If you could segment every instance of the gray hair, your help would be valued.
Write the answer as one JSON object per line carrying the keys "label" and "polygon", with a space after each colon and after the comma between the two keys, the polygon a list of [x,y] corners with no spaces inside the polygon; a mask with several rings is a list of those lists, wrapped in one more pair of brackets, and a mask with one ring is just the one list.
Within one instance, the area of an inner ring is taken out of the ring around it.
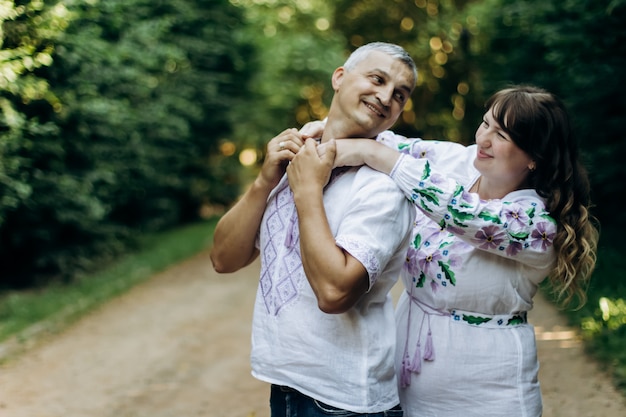
{"label": "gray hair", "polygon": [[417,81],[417,71],[416,64],[406,50],[399,45],[382,42],[373,42],[361,46],[354,51],[352,53],[345,62],[343,66],[346,70],[350,71],[360,62],[367,57],[370,52],[377,51],[385,53],[392,57],[401,61],[413,72],[414,81]]}

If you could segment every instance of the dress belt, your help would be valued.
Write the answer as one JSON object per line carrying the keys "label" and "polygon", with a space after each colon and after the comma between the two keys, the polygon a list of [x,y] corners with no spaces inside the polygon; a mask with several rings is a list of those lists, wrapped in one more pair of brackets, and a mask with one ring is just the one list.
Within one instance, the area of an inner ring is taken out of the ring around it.
{"label": "dress belt", "polygon": [[[482,314],[456,309],[449,311],[439,310],[422,302],[413,296],[411,292],[407,291],[410,300],[407,324],[407,335],[404,348],[401,373],[401,386],[406,387],[410,385],[411,377],[411,373],[419,374],[421,372],[422,360],[431,361],[435,360],[435,355],[432,340],[430,317],[433,315],[449,317],[452,321],[474,327],[489,328],[498,328],[500,329],[521,326],[527,324],[527,312],[524,311],[501,315],[492,315]],[[418,338],[413,355],[409,355],[408,336],[411,331],[411,308],[413,304],[417,307],[424,313],[420,326]],[[426,320],[428,327],[428,332],[423,356],[421,341],[422,329]]]}
{"label": "dress belt", "polygon": [[451,311],[450,318],[456,322],[465,323],[474,327],[489,328],[508,328],[515,327],[527,324],[527,311],[515,312],[510,314],[498,315],[487,315],[455,309]]}
{"label": "dress belt", "polygon": [[407,294],[413,303],[424,312],[425,315],[429,315],[447,316],[454,321],[475,327],[492,328],[504,328],[524,325],[528,323],[526,311],[513,312],[508,314],[494,315],[473,312],[457,309],[453,309],[449,311],[441,310],[435,308],[419,300],[407,291]]}

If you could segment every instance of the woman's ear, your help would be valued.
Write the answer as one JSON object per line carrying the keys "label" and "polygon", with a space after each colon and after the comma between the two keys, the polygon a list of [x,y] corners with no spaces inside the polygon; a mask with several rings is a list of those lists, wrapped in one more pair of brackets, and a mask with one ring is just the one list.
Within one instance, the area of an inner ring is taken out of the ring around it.
{"label": "woman's ear", "polygon": [[532,172],[536,169],[536,165],[535,161],[531,161],[529,165],[528,164],[528,169]]}

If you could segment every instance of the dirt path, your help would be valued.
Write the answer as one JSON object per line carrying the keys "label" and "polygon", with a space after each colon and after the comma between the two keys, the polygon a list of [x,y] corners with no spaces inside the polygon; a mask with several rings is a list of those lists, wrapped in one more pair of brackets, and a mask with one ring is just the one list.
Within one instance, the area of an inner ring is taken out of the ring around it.
{"label": "dirt path", "polygon": [[[35,346],[0,366],[0,417],[269,417],[268,386],[251,377],[248,358],[250,346],[250,325],[258,271],[258,264],[236,274],[220,275],[213,273],[207,251],[170,269],[112,301],[61,333],[48,336]],[[546,417],[621,417],[625,415],[626,402],[612,387],[609,381],[583,353],[575,333],[563,325],[563,321],[549,304],[540,298],[530,318],[537,328]]]}

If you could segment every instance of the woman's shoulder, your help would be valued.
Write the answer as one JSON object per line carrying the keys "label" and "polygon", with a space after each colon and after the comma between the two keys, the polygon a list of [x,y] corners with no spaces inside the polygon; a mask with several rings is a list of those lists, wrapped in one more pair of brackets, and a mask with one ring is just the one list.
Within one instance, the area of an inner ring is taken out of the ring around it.
{"label": "woman's shoulder", "polygon": [[514,202],[527,200],[528,201],[535,201],[543,206],[547,205],[546,204],[546,200],[539,195],[536,190],[532,189],[520,189],[522,190],[517,190],[510,193],[506,195],[503,199],[503,201],[508,202]]}
{"label": "woman's shoulder", "polygon": [[539,195],[534,189],[523,189],[521,190],[514,191],[508,194],[501,200],[503,210],[507,207],[511,207],[511,210],[523,210],[524,212],[536,214],[547,220],[549,220],[556,225],[555,220],[549,212],[547,205],[547,200]]}

